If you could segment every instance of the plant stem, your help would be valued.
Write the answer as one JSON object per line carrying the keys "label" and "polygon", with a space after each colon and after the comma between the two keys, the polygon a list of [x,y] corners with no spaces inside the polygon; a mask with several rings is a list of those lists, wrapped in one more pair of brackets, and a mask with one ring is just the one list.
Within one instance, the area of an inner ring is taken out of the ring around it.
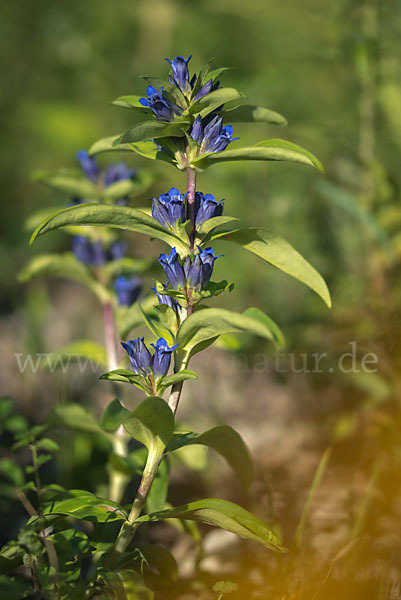
{"label": "plant stem", "polygon": [[[55,588],[55,597],[59,599],[59,595],[57,587],[59,578],[59,562],[57,552],[53,543],[46,535],[46,529],[39,535],[44,546],[48,556],[49,564],[52,568],[54,572],[51,578]],[[33,443],[30,447],[32,455],[32,459],[34,474],[34,478],[36,486],[36,491],[38,498],[38,513],[41,518],[46,521],[43,511],[42,504],[42,489],[39,474],[39,466],[36,446]],[[26,502],[23,502],[24,507],[28,510],[30,504],[26,496]],[[25,496],[22,491],[21,489],[22,496]]]}
{"label": "plant stem", "polygon": [[137,520],[141,513],[144,503],[158,469],[160,463],[163,456],[164,448],[159,446],[149,450],[146,464],[144,469],[139,487],[128,517],[122,526],[119,533],[113,548],[106,562],[106,566],[110,568],[114,566],[123,552],[124,553],[132,539],[138,526]]}
{"label": "plant stem", "polygon": [[[139,487],[131,508],[127,521],[125,521],[121,528],[113,548],[106,562],[106,566],[110,568],[114,566],[118,560],[119,556],[125,551],[132,539],[138,526],[136,521],[140,515],[149,490],[156,474],[163,455],[164,448],[149,449],[147,461],[144,469]],[[187,168],[187,213],[192,225],[192,230],[190,236],[191,252],[194,248],[194,244],[196,235],[195,210],[196,171],[191,168]],[[167,403],[175,416],[183,386],[183,382],[179,382],[173,386]],[[176,361],[174,367],[175,372],[179,371],[183,366],[183,361]],[[187,310],[186,319],[193,311],[193,306],[189,306]]]}
{"label": "plant stem", "polygon": [[[116,338],[116,328],[114,310],[111,302],[107,302],[103,304],[104,318],[104,333],[107,357],[108,368],[110,371],[116,369],[118,366]],[[110,473],[109,498],[117,503],[121,500],[127,480],[126,476],[122,473],[111,468]],[[113,452],[120,456],[125,456],[127,451],[127,442],[125,432],[121,425],[115,433],[113,439]]]}
{"label": "plant stem", "polygon": [[[193,252],[196,234],[195,213],[195,203],[196,181],[196,171],[191,168],[187,168],[187,214],[192,223],[192,228],[190,236],[190,248]],[[171,391],[168,402],[169,406],[175,416],[177,410],[183,387],[183,382],[179,382],[174,384]],[[186,318],[193,313],[193,306],[188,306],[187,311]],[[178,371],[182,368],[183,364],[174,364],[174,372]]]}
{"label": "plant stem", "polygon": [[192,230],[190,236],[190,248],[192,252],[194,249],[194,245],[196,232],[195,219],[195,203],[196,181],[196,171],[189,167],[187,170],[187,212],[189,220],[192,222]]}

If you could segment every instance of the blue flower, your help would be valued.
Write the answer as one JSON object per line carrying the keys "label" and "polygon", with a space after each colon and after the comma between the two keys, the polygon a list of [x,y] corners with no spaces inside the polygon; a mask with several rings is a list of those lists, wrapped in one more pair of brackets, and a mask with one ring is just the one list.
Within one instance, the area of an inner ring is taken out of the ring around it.
{"label": "blue flower", "polygon": [[130,361],[132,370],[135,374],[148,376],[151,371],[153,366],[153,357],[144,343],[144,336],[135,340],[129,340],[127,343],[121,342],[121,344],[128,354]]}
{"label": "blue flower", "polygon": [[152,355],[146,346],[143,337],[135,340],[131,340],[127,342],[121,342],[121,344],[128,354],[130,361],[132,370],[135,374],[148,377],[152,375],[156,381],[167,374],[170,365],[172,352],[177,348],[177,345],[169,347],[165,339],[161,338],[154,344],[152,345],[156,352]]}
{"label": "blue flower", "polygon": [[218,202],[212,194],[203,194],[200,192],[196,192],[195,197],[195,221],[197,228],[201,225],[207,220],[214,217],[221,216],[223,212],[224,205],[224,201],[222,200]]}
{"label": "blue flower", "polygon": [[120,162],[111,164],[107,169],[104,176],[104,186],[107,187],[119,181],[130,179],[133,177],[136,171],[130,168],[124,163]]}
{"label": "blue flower", "polygon": [[[220,257],[214,255],[214,248],[207,248],[203,250],[198,246],[199,253],[192,257],[187,256],[182,266],[175,248],[172,249],[170,255],[161,254],[159,261],[162,265],[170,283],[175,290],[194,289],[199,291],[204,289],[209,282],[211,277],[215,260]],[[159,300],[163,295],[158,293],[159,302],[171,305],[169,301]],[[164,287],[168,290],[168,282]]]}
{"label": "blue flower", "polygon": [[100,266],[107,261],[107,254],[101,242],[100,241],[92,242],[87,236],[78,235],[73,237],[73,252],[78,260],[85,264],[89,265]]}
{"label": "blue flower", "polygon": [[212,91],[213,91],[219,88],[220,82],[218,81],[214,83],[212,79],[210,79],[201,87],[197,93],[194,98],[194,101],[196,101],[208,94]]}
{"label": "blue flower", "polygon": [[203,250],[198,246],[199,253],[194,256],[192,260],[189,256],[186,259],[183,266],[188,288],[191,288],[199,291],[205,289],[210,280],[212,273],[215,260],[220,257],[214,255],[214,248],[207,248]]}
{"label": "blue flower", "polygon": [[158,120],[168,122],[174,120],[176,114],[180,114],[182,111],[179,107],[163,97],[163,87],[161,87],[160,92],[153,86],[148,86],[147,91],[147,98],[140,98],[139,101],[143,106],[150,108]]}
{"label": "blue flower", "polygon": [[203,123],[200,116],[198,115],[195,120],[190,131],[190,135],[200,148],[202,153],[207,152],[221,152],[227,147],[229,143],[240,138],[232,138],[233,129],[231,125],[223,126],[223,120],[221,116],[217,115],[210,117],[209,115]]}
{"label": "blue flower", "polygon": [[[159,304],[165,304],[167,305],[178,314],[181,311],[180,306],[176,300],[167,294],[158,293],[156,286],[150,289],[156,293],[158,300]],[[163,286],[164,290],[168,290],[170,283],[168,280]]]}
{"label": "blue flower", "polygon": [[99,169],[95,157],[90,157],[86,150],[81,150],[77,152],[76,156],[86,177],[91,181],[96,182],[99,176]]}
{"label": "blue flower", "polygon": [[169,82],[175,84],[178,89],[184,94],[191,90],[191,86],[189,82],[189,75],[188,64],[192,56],[191,54],[186,60],[180,56],[175,57],[172,61],[166,59],[172,67],[173,77],[169,76]]}
{"label": "blue flower", "polygon": [[171,188],[167,194],[163,194],[158,198],[153,198],[152,207],[152,217],[155,219],[165,227],[170,228],[174,228],[179,218],[184,223],[186,214],[185,207],[185,196],[180,194],[179,190],[176,188]]}
{"label": "blue flower", "polygon": [[120,241],[115,241],[110,245],[109,250],[109,260],[116,260],[124,258],[126,252],[127,246],[128,245],[124,242]]}
{"label": "blue flower", "polygon": [[179,289],[185,287],[186,280],[183,268],[180,262],[179,257],[177,253],[175,248],[172,248],[170,255],[163,254],[159,257],[159,261],[163,268],[169,281],[174,289]]}
{"label": "blue flower", "polygon": [[92,244],[88,237],[79,235],[73,237],[72,242],[72,246],[73,252],[77,259],[81,262],[88,265],[92,264],[93,260]]}
{"label": "blue flower", "polygon": [[131,306],[138,298],[142,288],[141,280],[137,277],[134,276],[129,278],[122,275],[115,280],[114,284],[114,288],[117,294],[118,302],[120,306]]}
{"label": "blue flower", "polygon": [[167,374],[170,364],[172,352],[176,349],[178,345],[176,345],[169,347],[165,339],[161,337],[155,344],[151,344],[155,351],[153,363],[153,372],[155,380],[157,380]]}

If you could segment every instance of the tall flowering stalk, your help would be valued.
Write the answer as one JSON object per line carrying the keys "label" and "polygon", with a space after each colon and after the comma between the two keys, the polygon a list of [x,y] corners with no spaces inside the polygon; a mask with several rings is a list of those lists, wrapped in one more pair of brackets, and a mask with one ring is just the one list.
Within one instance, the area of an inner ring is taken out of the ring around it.
{"label": "tall flowering stalk", "polygon": [[[175,431],[175,420],[184,382],[198,377],[188,366],[193,356],[206,349],[223,334],[244,332],[264,337],[280,348],[285,341],[279,327],[258,308],[250,308],[241,313],[205,305],[215,296],[233,289],[233,283],[213,280],[215,261],[225,258],[215,250],[215,244],[228,241],[237,245],[306,284],[330,306],[330,296],[323,278],[288,242],[261,227],[245,228],[236,217],[224,214],[224,200],[215,197],[207,188],[197,189],[197,177],[212,165],[232,161],[252,160],[297,162],[321,169],[318,159],[301,147],[282,139],[267,139],[247,148],[240,146],[231,123],[250,122],[286,125],[284,117],[266,108],[250,104],[243,93],[233,88],[220,86],[220,77],[226,68],[211,69],[209,62],[198,74],[190,75],[189,64],[191,59],[178,56],[169,61],[170,73],[166,82],[148,76],[146,94],[119,97],[114,103],[146,118],[134,124],[124,133],[95,142],[89,153],[79,157],[89,183],[98,186],[101,177],[105,199],[110,198],[109,177],[120,195],[126,170],[118,168],[101,176],[92,157],[99,152],[133,152],[151,160],[161,160],[187,173],[187,190],[172,189],[152,198],[148,212],[113,202],[78,203],[49,216],[37,226],[31,240],[58,228],[80,228],[79,239],[74,241],[74,255],[96,272],[100,263],[107,263],[113,252],[121,250],[113,238],[95,249],[92,236],[88,246],[83,229],[96,237],[101,232],[125,230],[147,235],[168,245],[171,249],[158,256],[162,281],[156,281],[148,305],[137,303],[135,309],[150,330],[153,342],[144,337],[127,339],[134,322],[120,328],[122,346],[126,353],[130,368],[121,368],[117,352],[102,379],[133,385],[145,394],[145,399],[132,411],[128,411],[117,398],[107,407],[100,424],[109,436],[123,429],[148,451],[138,489],[128,511],[122,505],[94,497],[83,502],[75,501],[67,507],[56,500],[48,508],[49,514],[65,509],[69,516],[86,519],[89,514],[99,523],[112,519],[123,521],[117,538],[103,550],[102,567],[93,580],[94,589],[99,590],[108,598],[107,587],[117,581],[124,588],[129,585],[142,586],[143,562],[135,566],[132,541],[142,523],[173,518],[203,522],[224,528],[242,537],[254,540],[275,551],[282,551],[281,539],[268,525],[238,505],[215,498],[201,499],[175,507],[166,505],[166,494],[153,485],[155,478],[169,477],[165,466],[172,451],[194,443],[210,446],[224,456],[246,488],[252,482],[252,462],[242,438],[230,427],[222,425],[201,433]],[[136,300],[137,281],[135,277],[125,279],[120,275],[113,283],[120,304],[126,305]],[[116,332],[105,313],[110,349]],[[109,297],[95,286],[107,312]],[[121,456],[124,468],[129,469],[128,458]]]}

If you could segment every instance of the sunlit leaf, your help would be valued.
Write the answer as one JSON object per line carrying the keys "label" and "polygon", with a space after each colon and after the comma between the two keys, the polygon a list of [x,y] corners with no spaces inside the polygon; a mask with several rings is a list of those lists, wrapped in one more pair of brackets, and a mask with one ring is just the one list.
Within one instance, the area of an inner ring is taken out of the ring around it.
{"label": "sunlit leaf", "polygon": [[[94,292],[101,301],[107,301],[109,298],[109,293],[106,288],[94,279],[88,267],[82,263],[71,253],[68,252],[63,254],[44,254],[33,257],[18,275],[19,281],[25,283],[37,277],[47,276],[58,277],[69,279],[82,283]],[[46,219],[45,223],[52,222],[53,217]]]}
{"label": "sunlit leaf", "polygon": [[317,168],[318,170],[323,171],[323,167],[319,160],[311,153],[303,148],[286,140],[276,139],[273,139],[260,142],[254,146],[241,148],[235,148],[216,153],[212,153],[200,158],[193,160],[193,165],[202,169],[206,168],[220,162],[226,162],[247,160],[256,161],[288,161],[300,163]]}
{"label": "sunlit leaf", "polygon": [[141,522],[158,521],[173,518],[198,521],[222,528],[235,534],[243,538],[259,542],[269,549],[280,552],[284,551],[279,537],[268,525],[241,507],[233,503],[226,500],[209,498],[196,501],[181,506],[142,516],[137,520]]}
{"label": "sunlit leaf", "polygon": [[331,300],[329,291],[325,282],[321,275],[285,240],[281,237],[273,233],[263,229],[255,228],[250,228],[242,230],[232,231],[222,235],[220,233],[215,236],[224,241],[230,241],[239,245],[288,274],[297,279],[309,287],[319,295],[330,308]]}
{"label": "sunlit leaf", "polygon": [[231,427],[227,425],[219,425],[201,434],[192,433],[186,434],[181,434],[177,433],[167,447],[165,451],[172,451],[185,446],[196,444],[200,444],[205,445],[213,449],[223,456],[242,482],[243,486],[248,489],[253,480],[254,472],[252,460],[248,449],[241,436]]}

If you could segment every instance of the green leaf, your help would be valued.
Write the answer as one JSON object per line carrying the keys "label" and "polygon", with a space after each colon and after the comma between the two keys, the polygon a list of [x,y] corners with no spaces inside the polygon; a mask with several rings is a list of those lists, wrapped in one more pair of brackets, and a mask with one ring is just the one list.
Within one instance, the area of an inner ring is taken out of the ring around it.
{"label": "green leaf", "polygon": [[94,183],[83,177],[79,171],[64,171],[57,172],[45,171],[39,171],[33,174],[33,179],[37,182],[42,183],[50,187],[66,193],[69,195],[76,195],[85,198],[95,198],[99,196],[99,190]]}
{"label": "green leaf", "polygon": [[213,449],[223,456],[239,478],[246,489],[250,488],[254,475],[254,471],[251,456],[247,447],[241,436],[231,427],[227,425],[219,425],[201,434],[197,434],[193,433],[180,435],[179,433],[175,435],[171,442],[167,445],[166,452],[173,451],[181,447],[196,444],[200,444],[205,445]]}
{"label": "green leaf", "polygon": [[[119,327],[121,340],[127,337],[132,330],[143,323],[142,313],[138,303],[134,303],[131,307],[119,307],[117,310],[117,320]],[[154,293],[141,301],[141,309],[148,314],[154,312],[154,308],[157,303]]]}
{"label": "green leaf", "polygon": [[248,147],[231,149],[216,153],[212,153],[192,161],[195,166],[203,169],[220,162],[240,161],[244,160],[263,161],[290,161],[305,164],[316,168],[323,172],[323,167],[319,160],[311,153],[300,146],[284,140],[278,139],[272,139],[260,142],[254,146]]}
{"label": "green leaf", "polygon": [[154,595],[153,591],[147,588],[142,578],[137,572],[130,569],[124,569],[119,571],[107,571],[101,574],[100,581],[100,596],[102,600],[154,600]]}
{"label": "green leaf", "polygon": [[301,544],[303,537],[311,506],[315,496],[320,486],[323,477],[327,468],[331,453],[331,449],[327,448],[323,454],[316,469],[312,483],[307,496],[299,523],[296,530],[295,539],[295,546],[299,548]]}
{"label": "green leaf", "polygon": [[239,219],[234,217],[226,216],[216,216],[218,217],[213,217],[207,220],[198,228],[197,233],[201,235],[206,235],[212,230],[219,226],[224,225],[230,222],[239,221]]}
{"label": "green leaf", "polygon": [[0,459],[0,473],[13,483],[15,485],[20,487],[24,485],[25,481],[24,473],[20,466],[15,463],[12,459],[6,458]]}
{"label": "green leaf", "polygon": [[285,346],[285,340],[282,332],[275,322],[271,318],[258,308],[254,307],[250,307],[243,312],[243,314],[253,319],[258,321],[273,332],[276,339],[279,347],[282,348]]}
{"label": "green leaf", "polygon": [[79,361],[81,368],[82,366],[82,358],[85,361],[84,366],[90,362],[92,368],[99,366],[107,366],[107,354],[105,348],[100,344],[91,340],[77,340],[57,350],[53,354],[53,359],[50,361],[47,360],[48,356],[44,356],[41,362],[41,366],[50,368],[53,372],[54,367],[64,367],[66,359],[68,361],[68,365],[72,362]]}
{"label": "green leaf", "polygon": [[135,188],[135,182],[130,179],[126,179],[115,182],[107,187],[102,191],[101,196],[103,200],[111,202],[131,195],[131,193]]}
{"label": "green leaf", "polygon": [[217,235],[221,240],[234,242],[273,265],[279,269],[305,284],[319,295],[330,308],[331,305],[330,293],[324,280],[320,274],[285,240],[281,237],[264,229],[254,228],[247,229],[229,232],[224,235]]}
{"label": "green leaf", "polygon": [[136,259],[129,257],[124,257],[124,258],[113,260],[107,262],[98,269],[104,279],[108,282],[115,277],[122,274],[129,275],[147,273],[155,263],[147,259]]}
{"label": "green leaf", "polygon": [[195,380],[199,378],[195,372],[188,369],[183,369],[178,372],[168,376],[162,378],[160,387],[164,388],[164,389],[179,382],[189,380]]}
{"label": "green leaf", "polygon": [[120,401],[116,398],[109,403],[104,411],[100,420],[100,427],[106,431],[111,433],[115,432],[118,428],[123,422],[129,413],[127,409],[121,405]]}
{"label": "green leaf", "polygon": [[150,120],[139,123],[133,126],[114,142],[116,145],[120,144],[141,142],[151,140],[155,138],[172,137],[183,137],[185,129],[190,125],[190,121],[176,121],[168,123],[154,120]]}
{"label": "green leaf", "polygon": [[41,438],[35,444],[37,449],[45,450],[49,452],[58,452],[60,448],[58,444],[52,439],[48,438]]}
{"label": "green leaf", "polygon": [[169,472],[170,472],[168,459],[164,458],[160,464],[156,475],[153,481],[146,499],[146,510],[150,513],[164,510],[167,498],[169,481]]}
{"label": "green leaf", "polygon": [[148,391],[148,387],[146,385],[146,381],[144,377],[140,375],[136,374],[131,371],[124,369],[117,369],[111,371],[104,374],[100,377],[101,380],[116,381],[127,383],[134,385],[145,392]]}
{"label": "green leaf", "polygon": [[231,593],[238,590],[238,585],[235,583],[228,581],[224,581],[222,580],[213,585],[213,591],[223,594]]}
{"label": "green leaf", "polygon": [[125,429],[132,437],[140,442],[150,451],[155,447],[160,448],[165,447],[172,437],[174,429],[174,417],[171,410],[165,401],[161,398],[153,396],[147,398],[133,411],[127,416],[123,424]]}
{"label": "green leaf", "polygon": [[44,511],[44,518],[48,515],[56,514],[72,516],[79,519],[90,520],[94,519],[99,522],[107,522],[111,520],[117,520],[126,519],[127,515],[120,505],[110,500],[98,497],[91,493],[85,490],[73,489],[56,495],[51,501],[48,508],[46,507]]}
{"label": "green leaf", "polygon": [[74,206],[60,211],[42,222],[36,229],[32,235],[31,239],[31,243],[39,236],[51,231],[68,226],[75,225],[86,226],[95,225],[105,227],[109,227],[133,231],[151,236],[162,240],[179,251],[186,252],[187,248],[175,234],[167,230],[163,227],[154,219],[142,211],[130,207],[122,206],[98,204],[93,203]]}
{"label": "green leaf", "polygon": [[[25,283],[37,277],[47,276],[64,278],[76,281],[86,286],[103,302],[109,300],[109,291],[93,278],[91,272],[88,267],[76,259],[76,258],[71,252],[60,254],[45,254],[34,256],[20,272],[18,276],[19,281]],[[56,219],[60,212],[55,215],[45,220],[44,223],[53,223],[52,218]]]}
{"label": "green leaf", "polygon": [[252,105],[242,105],[232,110],[228,111],[226,118],[230,123],[243,122],[263,122],[283,126],[287,125],[287,121],[284,116],[274,111],[264,107]]}
{"label": "green leaf", "polygon": [[230,106],[242,103],[244,98],[246,98],[245,94],[233,88],[220,88],[215,90],[198,100],[191,106],[190,111],[193,115],[199,113],[202,119],[214,110],[224,104],[230,101]]}
{"label": "green leaf", "polygon": [[117,144],[117,140],[121,138],[121,134],[117,134],[119,135],[110,136],[106,138],[103,138],[97,141],[90,147],[89,151],[89,155],[91,156],[102,153],[107,152],[132,151],[131,144]]}
{"label": "green leaf", "polygon": [[259,542],[269,549],[280,552],[285,551],[277,534],[265,523],[241,507],[233,503],[226,500],[209,498],[196,501],[177,507],[142,516],[136,521],[143,522],[158,521],[166,519],[174,518],[197,521],[222,528],[235,534],[243,538]]}
{"label": "green leaf", "polygon": [[144,311],[139,303],[139,309],[141,313],[143,319],[146,324],[152,333],[158,338],[164,338],[171,347],[175,342],[175,336],[174,334],[167,325],[166,320],[162,318],[162,315],[156,311],[148,312]]}
{"label": "green leaf", "polygon": [[150,108],[142,105],[139,101],[142,96],[136,95],[126,95],[118,98],[112,102],[113,105],[120,106],[125,108],[134,109],[146,114],[151,114]]}
{"label": "green leaf", "polygon": [[212,339],[214,340],[217,336],[228,333],[249,333],[263,337],[272,341],[277,347],[281,347],[283,335],[277,336],[278,326],[270,327],[265,323],[261,323],[259,319],[253,318],[244,314],[236,313],[225,309],[213,308],[206,308],[201,310],[196,311],[183,322],[178,332],[177,339],[180,349],[188,355],[194,355],[198,350],[197,345]]}
{"label": "green leaf", "polygon": [[94,416],[82,406],[80,404],[66,403],[54,407],[49,416],[47,422],[50,427],[65,427],[71,429],[94,433],[105,434],[99,426]]}
{"label": "green leaf", "polygon": [[205,77],[203,78],[203,82],[207,82],[211,78],[214,82],[222,73],[232,69],[232,67],[221,67],[210,71],[206,73]]}

